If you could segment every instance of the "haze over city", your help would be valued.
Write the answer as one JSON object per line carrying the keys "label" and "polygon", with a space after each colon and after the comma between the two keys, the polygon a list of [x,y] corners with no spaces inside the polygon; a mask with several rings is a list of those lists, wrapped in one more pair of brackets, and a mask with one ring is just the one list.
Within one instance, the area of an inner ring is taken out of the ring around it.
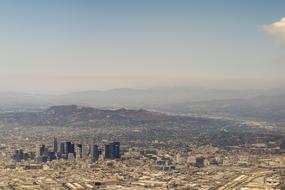
{"label": "haze over city", "polygon": [[153,1],[149,0],[141,2],[127,1],[86,1],[82,3],[78,1],[2,1],[0,8],[1,39],[0,74],[1,91],[6,91],[36,93],[63,93],[86,90],[103,90],[117,88],[148,88],[162,86],[199,86],[213,88],[245,89],[252,88],[280,88],[285,85],[284,70],[285,51],[284,46],[284,14],[282,1],[227,1]]}

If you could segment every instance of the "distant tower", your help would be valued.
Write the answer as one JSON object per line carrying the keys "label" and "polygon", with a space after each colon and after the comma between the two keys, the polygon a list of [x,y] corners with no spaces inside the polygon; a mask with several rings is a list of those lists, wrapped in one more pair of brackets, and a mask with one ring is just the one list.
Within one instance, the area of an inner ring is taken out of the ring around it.
{"label": "distant tower", "polygon": [[110,144],[106,144],[105,147],[105,159],[111,159],[111,155],[110,151],[111,149],[111,145]]}
{"label": "distant tower", "polygon": [[86,145],[82,145],[82,158],[85,159],[87,158],[89,153],[89,149],[88,145],[84,144]]}
{"label": "distant tower", "polygon": [[43,156],[48,156],[49,154],[49,148],[47,147],[44,148]]}
{"label": "distant tower", "polygon": [[97,145],[93,144],[91,147],[91,158],[93,162],[99,159],[99,149]]}
{"label": "distant tower", "polygon": [[95,144],[95,140],[94,137],[91,141],[90,150],[90,155],[91,159],[93,162],[99,159],[99,149],[97,145]]}
{"label": "distant tower", "polygon": [[41,145],[38,145],[36,148],[36,156],[38,159],[41,155]]}
{"label": "distant tower", "polygon": [[62,141],[60,144],[60,151],[58,151],[62,154],[66,154],[65,145],[64,141],[63,143]]}
{"label": "distant tower", "polygon": [[20,161],[24,158],[24,154],[22,149],[18,150],[18,149],[15,151],[14,158],[16,161]]}
{"label": "distant tower", "polygon": [[76,153],[74,151],[74,144],[73,144],[70,142],[65,142],[63,145],[63,146],[62,150],[63,148],[65,153],[64,154],[68,155],[70,153],[74,153],[72,154]]}
{"label": "distant tower", "polygon": [[58,145],[57,138],[54,138],[53,148],[53,152],[57,153],[58,151]]}
{"label": "distant tower", "polygon": [[200,157],[196,157],[196,164],[195,162],[196,167],[199,167],[200,168],[205,166],[205,158],[202,156],[198,156]]}
{"label": "distant tower", "polygon": [[36,158],[37,156],[38,158],[44,155],[46,147],[44,146],[46,145],[39,145],[37,148],[36,154]]}
{"label": "distant tower", "polygon": [[95,139],[93,137],[92,140],[90,142],[90,153],[92,157],[93,147],[95,144]]}
{"label": "distant tower", "polygon": [[81,160],[81,155],[82,151],[81,147],[83,146],[78,146],[78,144],[75,148],[76,161],[77,160]]}
{"label": "distant tower", "polygon": [[56,153],[54,152],[49,152],[49,160],[51,161],[56,159]]}
{"label": "distant tower", "polygon": [[116,159],[120,158],[120,142],[115,142],[105,145],[105,159]]}
{"label": "distant tower", "polygon": [[70,153],[76,154],[75,153],[75,146],[76,145],[72,144],[70,146]]}
{"label": "distant tower", "polygon": [[65,142],[65,150],[66,154],[67,154],[71,153],[71,142]]}
{"label": "distant tower", "polygon": [[113,144],[113,156],[116,160],[117,159],[121,157],[120,154],[120,142],[115,142],[111,143]]}

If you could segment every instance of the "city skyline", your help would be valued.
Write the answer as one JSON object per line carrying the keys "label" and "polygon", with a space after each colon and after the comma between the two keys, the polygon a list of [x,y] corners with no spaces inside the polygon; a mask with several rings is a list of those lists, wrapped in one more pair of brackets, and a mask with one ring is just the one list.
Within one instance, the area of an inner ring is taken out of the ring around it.
{"label": "city skyline", "polygon": [[252,0],[90,0],[2,0],[0,6],[0,189],[65,190],[144,190],[148,189],[161,190],[285,190],[285,15],[284,11],[285,1]]}

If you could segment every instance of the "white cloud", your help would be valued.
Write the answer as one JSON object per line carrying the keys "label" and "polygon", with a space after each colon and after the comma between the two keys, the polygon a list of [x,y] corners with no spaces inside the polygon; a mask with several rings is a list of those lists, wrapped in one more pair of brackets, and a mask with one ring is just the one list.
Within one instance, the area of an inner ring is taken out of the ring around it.
{"label": "white cloud", "polygon": [[278,43],[282,43],[280,44],[285,45],[285,17],[284,17],[279,21],[275,22],[269,25],[265,25],[262,27],[264,31],[265,31],[274,37]]}

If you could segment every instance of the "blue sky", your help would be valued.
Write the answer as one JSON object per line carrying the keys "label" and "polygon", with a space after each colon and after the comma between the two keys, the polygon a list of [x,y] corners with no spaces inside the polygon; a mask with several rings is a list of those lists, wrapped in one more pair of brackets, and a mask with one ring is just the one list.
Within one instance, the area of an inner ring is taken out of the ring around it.
{"label": "blue sky", "polygon": [[130,1],[116,0],[88,1],[58,0],[54,1],[22,0],[8,1],[0,1],[0,22],[1,26],[0,35],[0,83],[2,90],[38,92],[62,92],[93,89],[102,89],[126,87],[139,88],[146,88],[154,86],[179,85],[194,85],[212,87],[237,88],[271,88],[284,86],[285,80],[284,74],[285,64],[284,46],[273,36],[269,34],[262,27],[278,21],[285,16],[284,8],[285,2],[280,0],[271,1],[259,0],[219,1],[205,0],[171,0],[135,0]]}

